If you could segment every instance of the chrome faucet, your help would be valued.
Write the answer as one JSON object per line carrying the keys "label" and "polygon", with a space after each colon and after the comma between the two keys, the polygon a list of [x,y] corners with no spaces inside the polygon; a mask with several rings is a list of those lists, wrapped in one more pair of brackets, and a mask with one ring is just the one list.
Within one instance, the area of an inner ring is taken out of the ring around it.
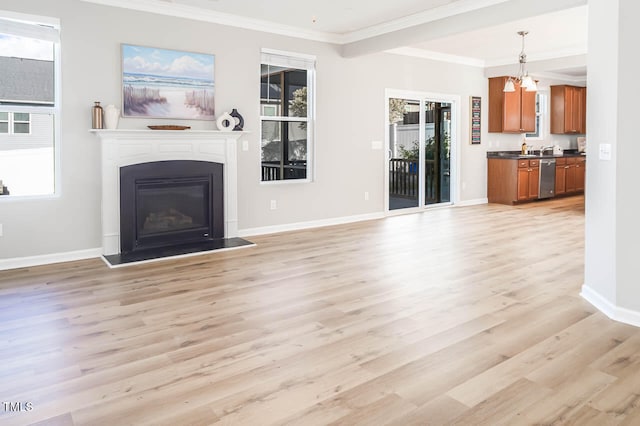
{"label": "chrome faucet", "polygon": [[552,146],[541,146],[540,148],[539,155],[542,156],[544,155],[544,151],[549,150],[549,149],[553,150],[554,147]]}

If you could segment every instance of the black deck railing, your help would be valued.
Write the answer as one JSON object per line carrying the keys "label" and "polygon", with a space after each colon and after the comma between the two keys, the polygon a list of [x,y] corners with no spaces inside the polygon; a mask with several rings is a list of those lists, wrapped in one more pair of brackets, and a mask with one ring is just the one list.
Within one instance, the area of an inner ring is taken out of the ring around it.
{"label": "black deck railing", "polygon": [[282,164],[277,161],[262,161],[262,181],[273,181],[285,179],[305,179],[307,175],[307,168],[306,161],[291,161],[285,164]]}
{"label": "black deck railing", "polygon": [[[417,198],[419,189],[418,160],[394,159],[389,160],[389,192],[391,196],[411,198]],[[428,204],[438,202],[438,190],[439,182],[438,177],[437,164],[435,160],[424,160],[425,190],[425,202]]]}

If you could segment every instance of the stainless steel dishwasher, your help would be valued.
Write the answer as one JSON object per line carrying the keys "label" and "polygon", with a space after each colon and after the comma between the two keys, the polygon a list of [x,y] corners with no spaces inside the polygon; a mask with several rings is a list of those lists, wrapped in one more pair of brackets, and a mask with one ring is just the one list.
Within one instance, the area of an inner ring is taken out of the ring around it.
{"label": "stainless steel dishwasher", "polygon": [[556,163],[556,159],[540,159],[539,188],[539,197],[540,199],[553,197],[555,193],[555,179]]}

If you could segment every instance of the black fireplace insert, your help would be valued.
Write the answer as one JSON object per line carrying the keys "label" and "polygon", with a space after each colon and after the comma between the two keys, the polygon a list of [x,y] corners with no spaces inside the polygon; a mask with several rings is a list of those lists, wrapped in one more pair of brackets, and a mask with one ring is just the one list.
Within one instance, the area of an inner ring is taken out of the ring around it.
{"label": "black fireplace insert", "polygon": [[120,226],[121,252],[125,254],[141,250],[169,247],[209,241],[224,238],[224,215],[223,164],[201,161],[174,160],[137,164],[120,168]]}

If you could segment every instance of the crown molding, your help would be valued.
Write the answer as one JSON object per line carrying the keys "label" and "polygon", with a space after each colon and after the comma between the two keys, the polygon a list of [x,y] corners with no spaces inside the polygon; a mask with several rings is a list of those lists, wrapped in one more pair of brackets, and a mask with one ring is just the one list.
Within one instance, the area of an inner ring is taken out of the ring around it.
{"label": "crown molding", "polygon": [[351,43],[392,32],[405,29],[414,26],[438,20],[484,8],[509,1],[510,0],[459,0],[452,3],[445,4],[445,5],[397,19],[363,29],[344,34],[339,44],[344,44]]}
{"label": "crown molding", "polygon": [[531,73],[531,76],[535,78],[541,78],[546,80],[563,81],[568,83],[572,83],[581,84],[586,83],[587,75],[578,76],[574,76],[566,74],[550,72],[537,72],[535,73]]}
{"label": "crown molding", "polygon": [[309,30],[297,27],[274,23],[269,21],[244,17],[237,15],[213,11],[201,8],[155,0],[80,0],[85,2],[140,11],[163,15],[207,22],[286,36],[330,43],[342,43],[342,36],[325,32]]}
{"label": "crown molding", "polygon": [[384,52],[393,54],[433,60],[477,67],[482,68],[486,66],[485,61],[479,59],[461,56],[452,55],[418,48],[406,47],[400,47],[402,48],[391,49]]}
{"label": "crown molding", "polygon": [[[587,54],[587,47],[582,45],[577,46],[572,46],[567,48],[550,51],[535,53],[531,54],[527,52],[527,63],[542,61]],[[486,61],[486,67],[492,67],[510,65],[514,64],[516,67],[518,64],[518,58],[515,53],[511,58],[505,58],[507,57]]]}

